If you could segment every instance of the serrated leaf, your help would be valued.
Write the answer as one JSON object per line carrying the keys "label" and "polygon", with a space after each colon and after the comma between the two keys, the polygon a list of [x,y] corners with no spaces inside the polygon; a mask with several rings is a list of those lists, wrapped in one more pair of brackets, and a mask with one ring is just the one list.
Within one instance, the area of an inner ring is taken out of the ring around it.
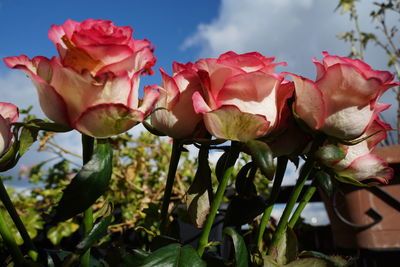
{"label": "serrated leaf", "polygon": [[293,230],[288,226],[285,232],[285,234],[283,234],[281,238],[278,242],[276,249],[276,251],[274,251],[274,258],[278,264],[286,264],[291,262],[296,259],[297,259],[298,255],[298,245],[297,238]]}
{"label": "serrated leaf", "polygon": [[55,226],[49,229],[46,236],[51,241],[53,245],[57,245],[61,242],[62,238],[67,237],[71,235],[77,230],[79,229],[79,225],[75,223],[71,222],[60,222]]}
{"label": "serrated leaf", "polygon": [[38,132],[38,130],[36,129],[29,128],[23,127],[19,138],[19,156],[21,156],[27,152],[32,144],[37,140]]}
{"label": "serrated leaf", "polygon": [[274,163],[272,150],[270,148],[267,143],[257,140],[251,140],[247,142],[246,143],[246,147],[248,148],[253,160],[257,165],[262,173],[269,179],[272,180],[274,176],[275,170],[275,165]]}
{"label": "serrated leaf", "polygon": [[179,244],[172,244],[157,250],[144,259],[138,266],[143,267],[184,267],[188,266],[193,267],[206,267],[206,263],[202,260],[194,249],[190,245],[182,246]]}
{"label": "serrated leaf", "polygon": [[247,267],[249,264],[249,254],[244,240],[241,235],[239,235],[232,227],[228,227],[224,229],[224,233],[230,236],[232,239],[234,245],[235,253],[235,262],[237,267]]}
{"label": "serrated leaf", "polygon": [[63,192],[63,195],[55,211],[55,220],[59,221],[68,219],[84,211],[88,208],[107,190],[112,172],[112,149],[109,143],[98,143],[94,152],[91,160],[86,164],[82,168]]}

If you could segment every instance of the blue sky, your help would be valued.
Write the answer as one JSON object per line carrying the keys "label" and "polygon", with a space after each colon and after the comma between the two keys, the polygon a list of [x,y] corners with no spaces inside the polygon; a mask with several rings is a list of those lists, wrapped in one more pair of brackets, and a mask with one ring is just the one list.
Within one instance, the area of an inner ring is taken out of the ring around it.
{"label": "blue sky", "polygon": [[[68,19],[80,21],[90,18],[112,20],[118,26],[131,26],[134,30],[134,39],[148,38],[156,47],[155,55],[158,59],[155,69],[156,73],[153,77],[144,77],[141,82],[141,88],[148,84],[160,83],[159,67],[163,67],[170,73],[172,61],[184,62],[194,61],[202,57],[215,57],[224,52],[232,50],[238,53],[258,51],[267,56],[276,56],[278,61],[286,61],[288,66],[278,70],[295,72],[312,79],[316,75],[312,61],[313,57],[321,58],[321,52],[326,50],[333,54],[345,56],[349,51],[349,45],[337,39],[336,34],[352,28],[347,16],[334,11],[338,1],[326,0],[172,0],[137,1],[133,0],[79,0],[60,1],[39,0],[35,1],[21,0],[0,0],[0,58],[24,54],[30,57],[41,55],[49,57],[56,55],[56,49],[47,36],[51,24],[62,24]],[[0,102],[11,102],[23,108],[33,104],[36,115],[43,116],[37,103],[35,90],[29,79],[16,70],[10,70],[0,61]],[[369,47],[366,62],[378,69],[387,69],[385,56],[376,48]],[[368,31],[374,29],[368,17],[371,1],[363,1],[358,5],[363,30]],[[58,141],[79,152],[79,136],[75,134],[60,135]],[[29,151],[21,163],[28,165],[37,161],[38,157],[34,151]],[[388,93],[381,102],[395,104],[393,94]],[[388,117],[394,117],[395,106],[388,113]]]}

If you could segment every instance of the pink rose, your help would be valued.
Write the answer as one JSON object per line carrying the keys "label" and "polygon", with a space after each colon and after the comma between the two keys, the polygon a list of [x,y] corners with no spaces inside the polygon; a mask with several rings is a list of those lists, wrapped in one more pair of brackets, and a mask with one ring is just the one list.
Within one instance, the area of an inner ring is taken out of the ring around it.
{"label": "pink rose", "polygon": [[51,120],[74,128],[83,133],[94,137],[103,138],[125,132],[142,120],[151,110],[158,97],[158,92],[150,89],[145,90],[141,106],[139,107],[138,94],[140,75],[150,73],[155,61],[150,43],[146,40],[132,40],[132,29],[128,27],[116,27],[111,21],[95,20],[87,20],[80,23],[68,19],[64,25],[51,27],[49,34],[50,39],[55,43],[59,52],[59,58],[48,59],[42,56],[34,57],[31,61],[27,56],[11,57],[3,59],[8,67],[23,70],[31,79],[37,88],[40,104],[44,112]]}
{"label": "pink rose", "polygon": [[330,55],[325,51],[322,63],[314,59],[317,70],[317,78],[315,82],[291,73],[295,84],[295,92],[296,96],[295,107],[295,113],[313,129],[322,131],[328,135],[347,140],[356,138],[362,135],[380,112],[390,106],[377,103],[378,98],[388,89],[399,84],[393,81],[394,76],[390,73],[386,71],[373,70],[370,66],[360,60]]}
{"label": "pink rose", "polygon": [[362,137],[372,136],[365,140],[357,144],[350,146],[340,145],[346,154],[345,158],[339,161],[332,161],[322,158],[322,162],[327,166],[332,168],[340,176],[346,176],[357,180],[374,179],[386,184],[393,177],[393,171],[383,159],[371,153],[371,152],[381,141],[387,137],[387,131],[391,129],[390,125],[382,122],[377,117],[370,125]]}
{"label": "pink rose", "polygon": [[0,102],[0,156],[2,156],[9,148],[10,147],[13,135],[11,131],[11,123],[17,121],[19,116],[18,112],[18,108],[14,105],[9,103]]}
{"label": "pink rose", "polygon": [[193,102],[194,108],[197,113],[203,114],[203,119],[209,132],[217,138],[242,141],[246,141],[264,136],[274,130],[280,120],[281,112],[286,103],[287,98],[291,96],[292,91],[290,86],[282,86],[283,76],[273,73],[275,66],[280,64],[285,66],[285,63],[272,63],[275,58],[267,58],[256,52],[243,54],[239,55],[233,52],[228,52],[215,59],[202,59],[196,62],[196,66],[199,70],[199,74],[202,80],[204,97],[200,92],[193,93]]}
{"label": "pink rose", "polygon": [[193,63],[182,64],[175,62],[173,64],[173,76],[168,76],[161,68],[162,80],[162,84],[159,88],[160,96],[155,108],[163,108],[157,110],[152,114],[151,119],[152,125],[158,130],[174,138],[184,138],[196,136],[196,131],[200,129],[199,125],[202,119],[202,115],[195,113],[192,102],[192,96],[194,92],[201,92],[201,82]]}

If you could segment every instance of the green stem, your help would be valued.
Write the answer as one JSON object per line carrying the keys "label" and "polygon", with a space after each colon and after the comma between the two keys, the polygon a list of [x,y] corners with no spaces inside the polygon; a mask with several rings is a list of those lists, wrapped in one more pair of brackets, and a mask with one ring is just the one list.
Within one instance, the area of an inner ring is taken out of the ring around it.
{"label": "green stem", "polygon": [[179,161],[181,154],[181,141],[177,139],[173,139],[173,144],[170,161],[166,185],[164,192],[163,200],[162,204],[160,217],[161,221],[160,228],[161,233],[165,233],[167,227],[168,221],[168,210],[174,182]]}
{"label": "green stem", "polygon": [[239,143],[232,141],[231,148],[228,157],[225,168],[225,172],[220,182],[209,213],[202,233],[199,240],[199,245],[197,251],[200,257],[203,255],[206,245],[207,247],[210,232],[217,212],[224,195],[229,179],[233,171],[236,160],[240,152],[240,148]]}
{"label": "green stem", "polygon": [[37,253],[34,245],[26,229],[15,208],[11,200],[1,179],[0,180],[0,199],[4,205],[8,212],[23,240],[25,245],[29,252],[27,253],[33,258],[31,259],[36,260]]}
{"label": "green stem", "polygon": [[316,190],[316,185],[315,187],[312,183],[308,188],[297,207],[289,221],[288,225],[292,228],[294,227],[301,214],[304,209],[306,205],[314,194]]}
{"label": "green stem", "polygon": [[[86,135],[82,134],[82,147],[83,165],[84,165],[88,162],[89,162],[92,157],[94,148],[94,138]],[[88,234],[93,227],[93,212],[92,207],[90,207],[84,212],[83,223],[83,227],[85,236]],[[90,249],[89,249],[82,255],[81,260],[81,266],[84,267],[88,267],[90,263]]]}
{"label": "green stem", "polygon": [[274,180],[273,186],[271,192],[271,194],[268,200],[266,208],[261,219],[261,220],[257,237],[257,246],[260,252],[262,248],[262,242],[265,230],[267,225],[276,200],[279,194],[282,182],[286,169],[288,161],[288,157],[278,157],[277,165],[277,169]]}
{"label": "green stem", "polygon": [[7,225],[3,216],[3,212],[1,210],[0,213],[0,233],[4,242],[9,250],[14,260],[15,265],[18,266],[22,266],[25,261],[25,260],[12,234],[11,234],[9,225]]}
{"label": "green stem", "polygon": [[300,175],[286,205],[275,232],[273,235],[272,239],[268,253],[270,256],[274,251],[278,243],[282,236],[285,232],[287,228],[287,223],[292,210],[295,205],[298,198],[310,173],[314,166],[314,159],[308,159],[303,166],[301,170]]}

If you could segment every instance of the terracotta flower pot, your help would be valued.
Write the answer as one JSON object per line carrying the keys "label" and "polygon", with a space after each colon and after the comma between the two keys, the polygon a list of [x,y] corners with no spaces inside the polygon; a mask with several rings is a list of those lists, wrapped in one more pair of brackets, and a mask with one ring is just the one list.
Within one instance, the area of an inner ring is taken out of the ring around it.
{"label": "terracotta flower pot", "polygon": [[377,148],[374,153],[386,160],[395,171],[394,177],[388,185],[383,185],[370,188],[359,188],[351,185],[343,184],[340,187],[330,198],[323,194],[321,196],[324,202],[331,224],[335,246],[339,248],[352,249],[396,249],[400,248],[400,161],[400,145],[390,146]]}

